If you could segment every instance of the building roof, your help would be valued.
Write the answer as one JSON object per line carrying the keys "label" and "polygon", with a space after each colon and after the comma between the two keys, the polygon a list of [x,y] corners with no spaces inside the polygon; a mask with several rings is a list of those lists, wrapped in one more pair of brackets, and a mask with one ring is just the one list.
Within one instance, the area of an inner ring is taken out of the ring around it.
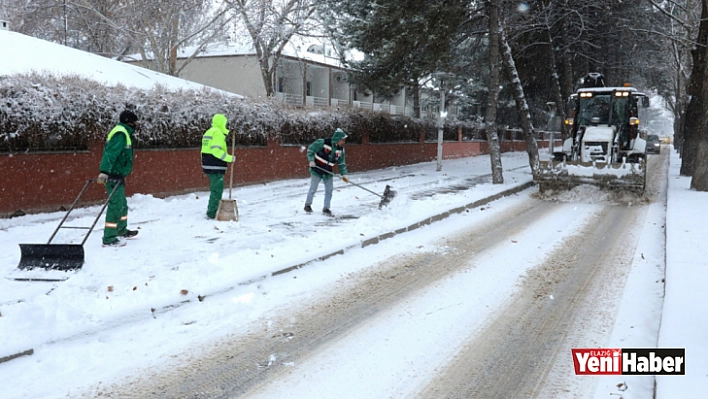
{"label": "building roof", "polygon": [[[282,54],[284,56],[313,62],[341,68],[345,68],[331,43],[326,39],[294,36],[286,45],[283,49]],[[252,43],[218,43],[208,45],[196,58],[209,57],[238,56],[257,55]],[[197,46],[182,48],[178,52],[178,58],[183,59],[190,57],[196,51]],[[124,60],[131,61],[142,61],[140,54],[132,54],[124,58]]]}

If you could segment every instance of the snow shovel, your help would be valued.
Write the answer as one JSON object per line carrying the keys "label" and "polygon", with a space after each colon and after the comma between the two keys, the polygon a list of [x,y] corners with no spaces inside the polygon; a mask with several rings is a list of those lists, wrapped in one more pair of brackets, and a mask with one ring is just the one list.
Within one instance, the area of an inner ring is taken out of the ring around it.
{"label": "snow shovel", "polygon": [[[217,212],[216,220],[223,221],[238,221],[238,210],[235,199],[232,199],[233,171],[234,167],[235,159],[231,162],[230,175],[229,196],[229,200],[221,199],[218,207]],[[234,155],[235,149],[235,135],[232,139],[232,156]]]}
{"label": "snow shovel", "polygon": [[[367,188],[360,185],[349,180],[349,183],[360,188],[381,198],[381,202],[379,204],[379,209],[384,206],[388,205],[395,196],[396,196],[397,192],[391,189],[390,185],[386,185],[383,195],[377,193]],[[333,176],[338,176],[333,173],[319,167],[315,165],[315,168],[329,174]]]}
{"label": "snow shovel", "polygon": [[[84,251],[83,246],[117,189],[122,183],[116,184],[90,227],[62,226],[85,191],[95,179],[89,179],[73,203],[64,216],[46,244],[19,244],[21,252],[21,257],[18,269],[25,271],[30,271],[36,268],[48,270],[69,271],[80,269],[83,265],[84,261]],[[75,229],[87,229],[88,231],[80,244],[52,244],[52,241],[60,228]],[[54,280],[49,280],[42,278],[40,273],[37,278],[13,278],[16,280],[59,281],[64,279]]]}

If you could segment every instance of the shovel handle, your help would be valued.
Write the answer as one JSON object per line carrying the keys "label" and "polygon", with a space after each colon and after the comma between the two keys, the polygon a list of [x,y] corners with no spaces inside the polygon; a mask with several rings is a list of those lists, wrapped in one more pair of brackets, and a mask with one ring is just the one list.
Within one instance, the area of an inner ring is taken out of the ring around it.
{"label": "shovel handle", "polygon": [[[96,179],[88,179],[76,198],[72,204],[66,212],[47,242],[47,245],[51,244],[57,233],[62,227],[69,215],[73,210],[80,199],[91,183],[96,182]],[[103,205],[98,215],[89,229],[81,244],[83,246],[96,224],[101,215],[118,187],[124,183],[122,181],[118,181],[116,185],[113,189],[108,197],[108,199]]]}
{"label": "shovel handle", "polygon": [[[119,186],[125,184],[120,180],[113,188],[108,196],[107,200],[103,205],[98,214],[94,220],[83,240],[80,246],[83,246],[103,213]],[[87,184],[91,182],[91,181],[95,179],[91,179]]]}
{"label": "shovel handle", "polygon": [[233,158],[233,159],[230,166],[230,174],[229,195],[229,200],[233,199],[232,198],[232,194],[233,178],[234,174],[235,152],[235,133],[232,138],[231,154]]}
{"label": "shovel handle", "polygon": [[47,244],[51,244],[51,242],[61,227],[68,217],[71,212],[74,208],[83,194],[89,186],[92,180],[89,180],[88,180],[83,187],[79,194],[71,205],[50,237]]}
{"label": "shovel handle", "polygon": [[[355,185],[356,186],[362,189],[383,199],[385,198],[385,197],[367,188],[360,185],[349,180],[349,184]],[[331,172],[321,168],[317,166],[314,166],[314,168],[318,169],[333,176],[337,176],[337,175]]]}

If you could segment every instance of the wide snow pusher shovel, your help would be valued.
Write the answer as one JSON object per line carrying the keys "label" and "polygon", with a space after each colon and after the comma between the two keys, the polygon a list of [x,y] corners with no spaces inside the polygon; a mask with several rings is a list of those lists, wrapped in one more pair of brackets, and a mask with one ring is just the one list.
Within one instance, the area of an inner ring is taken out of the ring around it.
{"label": "wide snow pusher shovel", "polygon": [[[389,185],[386,185],[383,195],[377,193],[363,186],[353,182],[350,179],[348,183],[358,187],[364,190],[381,198],[381,202],[379,204],[379,209],[389,204],[395,196],[396,196],[397,192],[393,190]],[[319,170],[329,174],[333,176],[338,176],[331,172],[321,168],[317,166],[314,167]]]}
{"label": "wide snow pusher shovel", "polygon": [[[90,227],[64,226],[65,221],[91,183],[97,180],[89,179],[54,231],[46,244],[19,244],[21,252],[21,257],[18,268],[25,272],[30,272],[36,269],[52,270],[65,272],[80,269],[84,263],[84,251],[83,246],[112,197],[121,183],[116,184]],[[80,244],[55,244],[51,242],[61,228],[70,229],[84,229],[88,231]],[[67,278],[49,276],[42,273],[19,273],[10,277],[13,279],[25,281],[61,281]]]}

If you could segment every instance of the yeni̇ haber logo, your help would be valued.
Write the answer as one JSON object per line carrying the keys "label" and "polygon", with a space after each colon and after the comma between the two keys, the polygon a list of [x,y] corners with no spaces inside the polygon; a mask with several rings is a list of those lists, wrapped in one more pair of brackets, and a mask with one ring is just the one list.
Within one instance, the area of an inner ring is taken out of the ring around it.
{"label": "yeni\u0307 haber logo", "polygon": [[685,375],[685,348],[575,348],[571,350],[576,375]]}

